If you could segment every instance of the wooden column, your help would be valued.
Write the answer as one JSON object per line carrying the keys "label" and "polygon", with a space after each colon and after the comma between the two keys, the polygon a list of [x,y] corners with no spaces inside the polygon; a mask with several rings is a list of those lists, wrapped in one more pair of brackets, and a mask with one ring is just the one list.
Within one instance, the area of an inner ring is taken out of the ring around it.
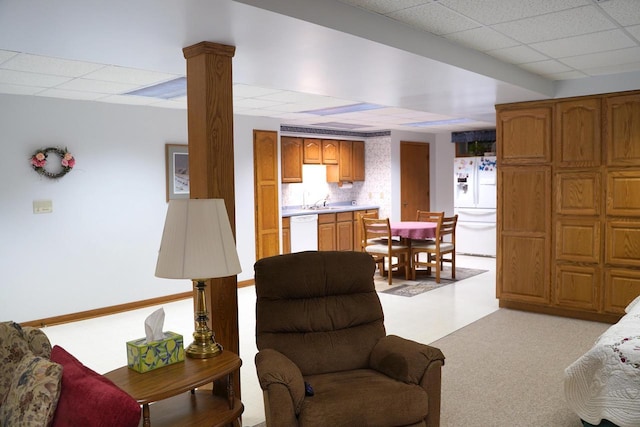
{"label": "wooden column", "polygon": [[[235,210],[232,89],[232,58],[235,52],[235,47],[209,42],[202,42],[182,49],[187,67],[188,142],[189,150],[190,198],[220,198],[224,199],[232,229],[235,237]],[[215,339],[226,349],[239,355],[237,276],[223,278],[207,281],[207,306],[209,310],[210,326],[215,333]]]}

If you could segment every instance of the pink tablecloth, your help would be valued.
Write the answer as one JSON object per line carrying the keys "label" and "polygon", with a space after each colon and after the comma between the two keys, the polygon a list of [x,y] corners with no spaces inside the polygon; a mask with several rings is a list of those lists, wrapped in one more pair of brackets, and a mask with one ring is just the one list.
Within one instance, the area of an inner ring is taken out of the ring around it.
{"label": "pink tablecloth", "polygon": [[390,225],[392,235],[410,239],[431,239],[435,237],[437,224],[435,222],[417,221],[402,221],[398,222],[391,222]]}

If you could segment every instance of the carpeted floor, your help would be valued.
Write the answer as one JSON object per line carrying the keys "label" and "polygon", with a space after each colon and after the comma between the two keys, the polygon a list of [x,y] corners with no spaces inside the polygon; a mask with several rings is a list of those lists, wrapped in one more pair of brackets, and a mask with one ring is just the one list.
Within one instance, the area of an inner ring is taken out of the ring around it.
{"label": "carpeted floor", "polygon": [[[380,291],[386,294],[408,297],[412,297],[434,289],[454,283],[474,276],[486,272],[486,270],[456,267],[456,279],[451,279],[451,268],[446,265],[441,273],[441,279],[440,283],[435,283],[435,271],[432,271],[430,276],[423,272],[419,272],[415,281],[409,281],[393,278],[394,284],[399,284]],[[383,284],[388,286],[388,279],[380,276],[376,276],[377,289]]]}
{"label": "carpeted floor", "polygon": [[557,427],[582,427],[580,419],[567,408],[564,398],[563,381],[564,369],[590,349],[594,342],[610,325],[602,323],[585,321],[505,309],[501,309],[431,344],[441,349],[446,358],[442,373],[441,427],[503,427],[534,426]]}

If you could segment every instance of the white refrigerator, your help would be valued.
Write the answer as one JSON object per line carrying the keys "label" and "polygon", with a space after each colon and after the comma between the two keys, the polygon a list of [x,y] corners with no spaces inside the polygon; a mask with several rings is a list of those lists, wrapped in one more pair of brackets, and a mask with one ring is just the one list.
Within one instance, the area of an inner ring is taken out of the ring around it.
{"label": "white refrigerator", "polygon": [[454,212],[459,215],[456,230],[456,253],[489,256],[496,257],[496,209],[497,193],[496,156],[484,156],[482,157],[460,157],[454,159]]}

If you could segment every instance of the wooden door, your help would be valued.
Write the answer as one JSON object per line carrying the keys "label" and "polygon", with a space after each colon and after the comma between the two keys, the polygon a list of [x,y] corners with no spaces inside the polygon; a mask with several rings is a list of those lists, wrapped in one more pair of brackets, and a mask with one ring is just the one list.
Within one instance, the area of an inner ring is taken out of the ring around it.
{"label": "wooden door", "polygon": [[364,141],[353,141],[352,156],[352,175],[354,181],[365,181],[365,148]]}
{"label": "wooden door", "polygon": [[266,257],[279,254],[279,223],[278,192],[279,188],[277,160],[277,131],[269,131],[254,130],[253,150],[254,154],[254,181],[256,245],[256,260]]}
{"label": "wooden door", "polygon": [[352,154],[352,148],[353,144],[352,141],[340,141],[339,150],[339,181],[353,181]]}
{"label": "wooden door", "polygon": [[430,170],[429,143],[407,142],[402,141],[400,148],[401,176],[401,220],[406,221],[411,221],[415,220],[417,210],[430,210],[430,182],[429,178]]}

